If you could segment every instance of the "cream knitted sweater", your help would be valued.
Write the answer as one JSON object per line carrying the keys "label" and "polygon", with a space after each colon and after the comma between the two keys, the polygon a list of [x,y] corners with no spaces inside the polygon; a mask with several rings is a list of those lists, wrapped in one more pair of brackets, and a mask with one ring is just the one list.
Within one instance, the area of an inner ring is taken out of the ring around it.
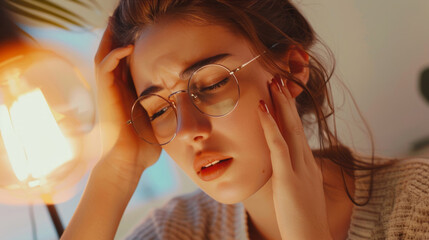
{"label": "cream knitted sweater", "polygon": [[[406,160],[377,172],[374,177],[374,181],[372,197],[368,204],[362,207],[354,206],[351,222],[348,233],[348,239],[429,239],[429,159]],[[217,240],[240,239],[249,239],[247,229],[246,212],[242,204],[225,205],[217,202],[199,190],[198,191],[172,199],[163,208],[153,211],[142,224],[137,227],[127,239],[165,239],[170,240],[181,239],[210,239]],[[366,199],[367,189],[370,177],[364,177],[355,181],[355,200],[360,203]]]}

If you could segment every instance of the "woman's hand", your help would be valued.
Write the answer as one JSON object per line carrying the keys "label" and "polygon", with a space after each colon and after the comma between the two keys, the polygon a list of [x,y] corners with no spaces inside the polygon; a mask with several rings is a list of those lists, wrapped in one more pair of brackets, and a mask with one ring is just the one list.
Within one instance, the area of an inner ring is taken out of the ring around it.
{"label": "woman's hand", "polygon": [[128,125],[129,115],[134,96],[125,85],[122,72],[118,65],[122,59],[130,55],[133,50],[132,46],[117,48],[112,50],[111,33],[108,26],[104,34],[95,58],[96,70],[96,79],[98,88],[97,101],[103,146],[103,157],[97,164],[92,172],[84,193],[75,212],[61,239],[113,239],[115,235],[125,209],[137,186],[139,180],[144,170],[155,162],[159,157],[161,149],[159,146],[151,145],[139,139],[133,131],[132,126]]}
{"label": "woman's hand", "polygon": [[[154,163],[159,157],[161,150],[161,146],[151,145],[138,138],[133,129],[132,125],[126,124],[130,117],[130,113],[131,107],[135,99],[135,93],[132,93],[126,86],[123,71],[118,66],[121,60],[131,54],[133,50],[132,45],[120,48],[112,49],[111,32],[109,26],[104,34],[95,58],[96,70],[96,78],[98,89],[97,102],[99,113],[103,146],[103,158],[97,165],[95,169],[105,175],[107,181],[111,181],[111,184],[127,194],[133,193],[143,171],[145,169]],[[148,130],[152,131],[149,125]]]}
{"label": "woman's hand", "polygon": [[269,86],[275,111],[275,117],[271,115],[265,103],[261,100],[259,105],[260,111],[258,111],[261,122],[271,154],[272,168],[272,183],[274,203],[279,230],[283,239],[332,239],[329,229],[323,184],[323,177],[321,171],[316,162],[304,133],[303,127],[295,104],[295,100],[279,78],[275,78]]}

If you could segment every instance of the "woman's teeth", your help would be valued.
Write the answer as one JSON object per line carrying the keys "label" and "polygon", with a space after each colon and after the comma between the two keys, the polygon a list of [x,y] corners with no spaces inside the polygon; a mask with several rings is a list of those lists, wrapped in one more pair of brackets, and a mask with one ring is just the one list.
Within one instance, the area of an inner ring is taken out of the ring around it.
{"label": "woman's teeth", "polygon": [[207,168],[220,162],[222,160],[218,160],[216,161],[215,161],[204,166],[203,168]]}

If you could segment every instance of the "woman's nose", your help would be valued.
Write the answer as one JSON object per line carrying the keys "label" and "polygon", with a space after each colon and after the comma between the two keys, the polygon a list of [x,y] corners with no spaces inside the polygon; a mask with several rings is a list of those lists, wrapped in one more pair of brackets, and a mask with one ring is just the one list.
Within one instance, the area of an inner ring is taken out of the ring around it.
{"label": "woman's nose", "polygon": [[190,97],[186,94],[180,94],[176,96],[176,103],[178,124],[177,127],[177,134],[176,138],[189,142],[196,142],[204,140],[208,138],[212,130],[212,126],[209,117],[201,112],[194,106]]}

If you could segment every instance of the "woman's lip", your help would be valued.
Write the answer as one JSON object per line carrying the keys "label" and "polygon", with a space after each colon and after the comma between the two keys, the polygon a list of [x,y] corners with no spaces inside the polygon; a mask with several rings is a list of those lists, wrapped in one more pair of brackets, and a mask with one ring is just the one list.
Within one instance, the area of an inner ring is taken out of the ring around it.
{"label": "woman's lip", "polygon": [[218,163],[209,167],[201,169],[201,171],[197,173],[201,180],[206,181],[210,181],[215,179],[221,176],[225,173],[232,162],[232,158],[228,158],[228,159],[221,161]]}
{"label": "woman's lip", "polygon": [[207,165],[212,163],[216,161],[219,161],[228,159],[232,159],[232,157],[231,156],[227,156],[216,153],[210,152],[203,152],[199,154],[198,154],[195,156],[193,164],[195,172],[198,174],[200,173],[202,168]]}

